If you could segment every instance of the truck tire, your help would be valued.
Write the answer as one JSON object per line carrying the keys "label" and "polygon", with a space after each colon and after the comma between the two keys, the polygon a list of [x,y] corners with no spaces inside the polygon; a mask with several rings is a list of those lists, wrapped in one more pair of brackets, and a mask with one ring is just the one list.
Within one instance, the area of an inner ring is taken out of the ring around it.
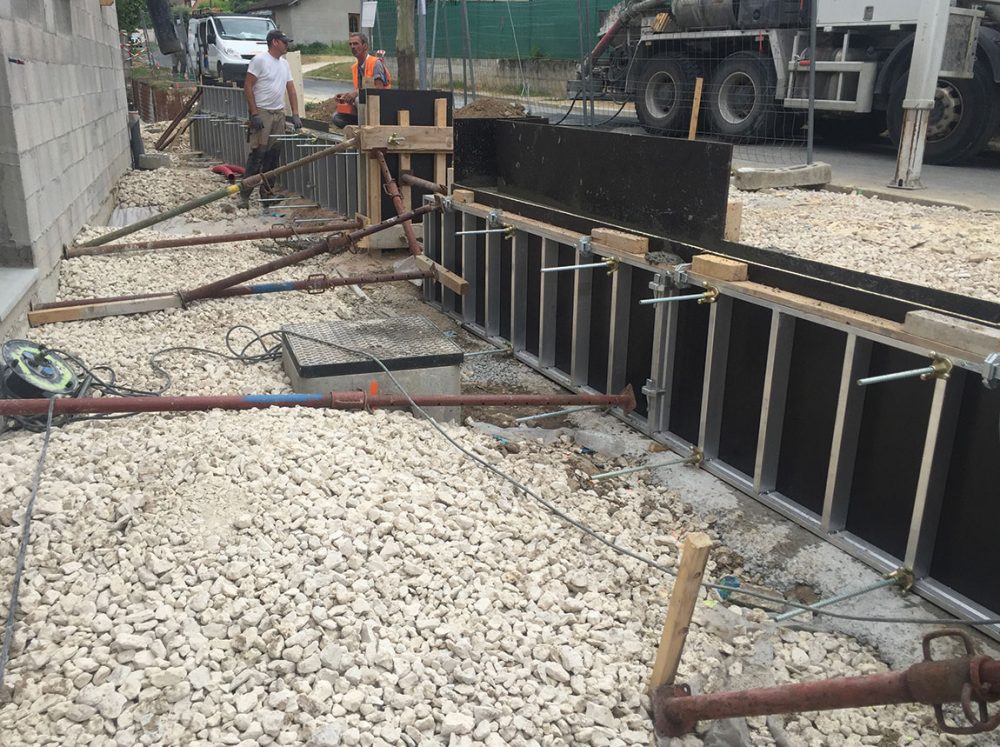
{"label": "truck tire", "polygon": [[709,115],[710,132],[740,141],[751,141],[773,136],[777,109],[775,98],[776,84],[776,73],[770,58],[756,53],[743,51],[735,53],[725,58],[712,75],[706,98]]}
{"label": "truck tire", "polygon": [[[973,157],[984,149],[1000,123],[1000,90],[994,82],[989,66],[983,59],[976,61],[973,79],[939,79],[934,108],[930,114],[924,162],[934,164],[955,164]],[[890,137],[898,148],[902,131],[903,115],[902,105],[907,88],[908,74],[903,74],[896,79],[891,88],[887,113]]]}
{"label": "truck tire", "polygon": [[677,53],[666,53],[648,61],[643,70],[635,93],[635,110],[640,123],[651,134],[674,135],[687,132],[692,109],[695,82],[700,73],[698,66],[694,61]]}

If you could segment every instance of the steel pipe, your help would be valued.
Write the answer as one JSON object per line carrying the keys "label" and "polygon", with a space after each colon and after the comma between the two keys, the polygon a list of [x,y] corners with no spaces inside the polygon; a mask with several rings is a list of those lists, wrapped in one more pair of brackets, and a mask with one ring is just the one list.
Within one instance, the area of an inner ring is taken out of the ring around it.
{"label": "steel pipe", "polygon": [[[64,257],[69,258],[84,256],[111,254],[131,251],[156,250],[221,243],[267,239],[277,239],[293,237],[302,234],[307,234],[340,231],[360,228],[362,224],[361,220],[329,222],[307,228],[297,229],[284,226],[274,226],[265,231],[235,233],[201,236],[203,235],[124,244],[112,244],[95,247],[79,246],[67,246],[64,250]],[[319,220],[330,221],[324,218]]]}
{"label": "steel pipe", "polygon": [[[410,401],[405,395],[371,395],[364,391],[342,391],[323,394],[232,395],[202,396],[112,397],[60,398],[55,400],[53,415],[197,411],[216,409],[237,410],[277,407],[306,407],[356,410],[410,406]],[[585,402],[626,409],[634,407],[635,401],[631,388],[619,395],[529,394],[460,394],[412,395],[413,404],[423,407],[444,407],[470,405],[487,407],[536,406],[564,405]],[[51,399],[0,399],[0,416],[31,416],[47,413]]]}
{"label": "steel pipe", "polygon": [[279,167],[269,172],[253,175],[242,180],[240,184],[230,185],[206,195],[188,201],[168,210],[149,217],[85,242],[81,246],[99,246],[176,216],[218,200],[239,193],[241,189],[252,190],[264,179],[271,180],[283,174],[338,152],[354,147],[356,142],[353,138],[340,144],[315,153]]}
{"label": "steel pipe", "polygon": [[437,205],[425,205],[410,212],[363,228],[341,236],[333,237],[318,242],[313,246],[272,261],[179,294],[185,303],[204,298],[212,297],[224,288],[232,287],[282,268],[296,264],[323,253],[339,248],[348,246],[364,237],[386,229],[418,215],[438,209]]}
{"label": "steel pipe", "polygon": [[[398,215],[402,216],[406,211],[398,187],[389,170],[384,154],[380,149],[373,152],[379,164],[383,179],[385,183],[387,192],[391,199]],[[403,228],[411,254],[415,255],[422,255],[422,249],[417,241],[411,222],[408,218],[403,223]]]}
{"label": "steel pipe", "polygon": [[408,172],[403,172],[400,176],[399,182],[407,186],[416,187],[426,191],[443,195],[447,193],[447,186],[418,177]]}
{"label": "steel pipe", "polygon": [[[659,688],[653,695],[653,711],[657,734],[675,737],[691,732],[699,720],[758,716],[906,703],[920,703],[935,706],[941,729],[955,733],[973,733],[994,728],[1000,723],[1000,714],[990,719],[985,718],[985,701],[997,699],[995,694],[1000,686],[1000,662],[982,655],[939,661],[930,660],[928,642],[931,637],[960,635],[971,651],[971,640],[959,631],[942,631],[925,638],[925,660],[902,671],[787,685],[776,687],[690,696],[683,687],[669,685]],[[967,716],[976,716],[970,707],[973,700],[983,704],[982,718],[969,727],[952,727],[945,724],[940,708],[943,703],[963,703]]]}
{"label": "steel pipe", "polygon": [[161,135],[154,145],[154,149],[160,151],[164,150],[171,140],[170,136],[183,118],[188,114],[203,92],[203,88],[198,86],[179,112],[174,118],[166,130]]}

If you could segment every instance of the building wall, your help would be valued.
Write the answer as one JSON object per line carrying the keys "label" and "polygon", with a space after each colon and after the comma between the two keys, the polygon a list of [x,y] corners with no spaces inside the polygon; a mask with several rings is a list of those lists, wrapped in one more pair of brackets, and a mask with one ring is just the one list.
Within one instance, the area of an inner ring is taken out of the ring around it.
{"label": "building wall", "polygon": [[[126,101],[115,6],[102,7],[96,0],[10,0],[0,3],[0,247],[0,273],[4,267],[35,268],[35,280],[31,292],[53,293],[56,267],[64,244],[70,242],[81,227],[107,207],[114,182],[130,165]],[[9,295],[6,304],[0,304],[0,326],[12,313]]]}
{"label": "building wall", "polygon": [[347,40],[349,30],[348,23],[348,14],[360,12],[360,2],[340,0],[301,0],[293,6],[274,9],[274,19],[276,24],[291,37],[298,46],[314,42],[328,43]]}

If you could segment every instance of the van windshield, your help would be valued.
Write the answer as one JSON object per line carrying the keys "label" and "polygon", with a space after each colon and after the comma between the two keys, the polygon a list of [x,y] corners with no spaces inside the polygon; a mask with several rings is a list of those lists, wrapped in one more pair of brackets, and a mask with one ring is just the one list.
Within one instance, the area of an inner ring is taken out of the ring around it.
{"label": "van windshield", "polygon": [[224,39],[237,40],[264,41],[268,32],[276,27],[270,19],[260,18],[227,18],[215,17],[215,22],[218,34]]}

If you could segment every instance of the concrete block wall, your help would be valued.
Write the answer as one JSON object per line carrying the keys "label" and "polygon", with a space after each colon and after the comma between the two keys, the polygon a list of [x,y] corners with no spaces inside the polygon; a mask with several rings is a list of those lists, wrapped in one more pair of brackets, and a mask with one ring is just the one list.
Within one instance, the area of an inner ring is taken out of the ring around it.
{"label": "concrete block wall", "polygon": [[[101,218],[110,209],[111,187],[130,166],[126,98],[115,7],[101,7],[96,0],[0,0],[0,225],[0,275],[7,268],[19,268],[22,272],[6,274],[25,278],[24,268],[34,269],[34,281],[24,295],[54,296],[58,263],[62,249],[85,223]],[[0,340],[10,317],[27,305],[27,298],[11,304],[10,287],[4,286],[7,303],[0,304]]]}

